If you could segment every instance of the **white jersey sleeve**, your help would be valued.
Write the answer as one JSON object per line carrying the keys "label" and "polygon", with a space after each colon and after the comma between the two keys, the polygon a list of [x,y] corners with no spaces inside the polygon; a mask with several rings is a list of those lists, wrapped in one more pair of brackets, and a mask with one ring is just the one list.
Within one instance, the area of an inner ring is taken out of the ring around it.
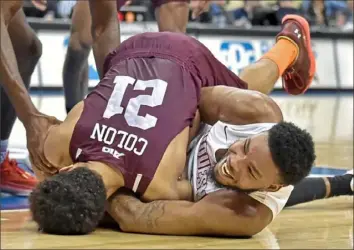
{"label": "white jersey sleeve", "polygon": [[294,187],[291,185],[284,187],[275,192],[270,192],[258,191],[250,193],[249,196],[258,201],[266,206],[271,210],[273,215],[273,219],[281,212],[289,198]]}
{"label": "white jersey sleeve", "polygon": [[227,148],[237,141],[242,140],[260,133],[267,131],[276,124],[274,123],[262,123],[242,125],[234,125],[218,121],[215,125],[211,127],[210,131],[209,131],[207,140],[209,148],[214,158],[213,158],[216,162],[215,154],[218,149],[223,149]]}

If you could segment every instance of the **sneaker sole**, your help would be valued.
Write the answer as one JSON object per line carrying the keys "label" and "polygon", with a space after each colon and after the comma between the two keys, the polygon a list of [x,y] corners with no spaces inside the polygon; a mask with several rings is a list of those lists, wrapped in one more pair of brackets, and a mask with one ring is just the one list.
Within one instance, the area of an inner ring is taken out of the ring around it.
{"label": "sneaker sole", "polygon": [[307,20],[300,16],[296,15],[287,15],[283,18],[282,23],[283,23],[288,20],[294,20],[299,23],[302,30],[306,35],[306,48],[307,46],[310,61],[310,65],[309,74],[310,78],[308,82],[306,87],[301,92],[301,94],[307,91],[307,90],[310,86],[312,82],[316,72],[316,62],[314,54],[312,50],[311,41],[310,28],[308,23]]}

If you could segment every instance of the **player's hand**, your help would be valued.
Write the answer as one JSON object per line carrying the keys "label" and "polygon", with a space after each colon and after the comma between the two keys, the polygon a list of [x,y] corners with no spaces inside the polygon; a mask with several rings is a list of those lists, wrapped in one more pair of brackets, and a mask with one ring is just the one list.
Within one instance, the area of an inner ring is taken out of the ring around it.
{"label": "player's hand", "polygon": [[192,12],[192,19],[194,19],[196,18],[204,12],[208,11],[210,4],[210,0],[192,0],[191,6]]}
{"label": "player's hand", "polygon": [[132,4],[132,0],[127,0],[124,5],[125,6],[131,5]]}
{"label": "player's hand", "polygon": [[47,8],[47,0],[32,0],[32,4],[38,9],[42,11],[45,11]]}
{"label": "player's hand", "polygon": [[50,163],[46,158],[44,154],[44,143],[48,133],[49,128],[54,125],[58,125],[62,122],[51,116],[47,116],[43,114],[37,114],[32,116],[29,122],[25,124],[27,139],[27,147],[29,151],[30,159],[31,163],[39,170],[45,172],[43,173],[48,173],[53,174],[57,172],[57,168]]}

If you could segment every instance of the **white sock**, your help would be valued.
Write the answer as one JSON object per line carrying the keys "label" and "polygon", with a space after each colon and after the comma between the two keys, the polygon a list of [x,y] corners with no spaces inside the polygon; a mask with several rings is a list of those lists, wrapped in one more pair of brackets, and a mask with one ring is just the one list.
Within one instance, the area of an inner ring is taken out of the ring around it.
{"label": "white sock", "polygon": [[1,163],[5,160],[7,152],[8,146],[8,140],[0,140],[0,163]]}

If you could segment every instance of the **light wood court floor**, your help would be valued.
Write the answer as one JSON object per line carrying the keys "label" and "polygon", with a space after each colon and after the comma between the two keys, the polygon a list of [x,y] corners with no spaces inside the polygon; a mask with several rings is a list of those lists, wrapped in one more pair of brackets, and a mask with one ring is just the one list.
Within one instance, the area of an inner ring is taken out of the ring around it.
{"label": "light wood court floor", "polygon": [[[200,248],[219,249],[223,248],[234,249],[238,248],[243,249],[278,249],[282,248],[303,249],[324,249],[328,248],[341,249],[353,249],[353,197],[338,197],[325,200],[317,201],[285,209],[280,214],[265,230],[250,239],[241,239],[198,237],[186,237],[156,236],[136,234],[128,234],[106,229],[99,229],[91,235],[83,236],[55,236],[38,233],[35,225],[31,220],[28,211],[1,211],[1,249],[10,249],[66,248],[96,249],[139,248],[162,249],[166,248],[183,249]],[[327,174],[332,174],[327,169],[344,170],[353,168],[353,98],[351,93],[347,95],[307,95],[299,97],[291,97],[283,95],[275,95],[274,97],[282,109],[286,120],[291,121],[308,130],[313,136],[316,143],[317,164],[317,170],[323,169],[323,173],[317,171],[317,174],[323,174],[327,170]],[[65,116],[64,109],[64,104],[62,96],[51,96],[53,97],[34,98],[42,111],[49,114],[55,114],[61,119]],[[17,146],[24,145],[25,132],[20,124],[16,123],[15,132],[11,138],[11,144]]]}

